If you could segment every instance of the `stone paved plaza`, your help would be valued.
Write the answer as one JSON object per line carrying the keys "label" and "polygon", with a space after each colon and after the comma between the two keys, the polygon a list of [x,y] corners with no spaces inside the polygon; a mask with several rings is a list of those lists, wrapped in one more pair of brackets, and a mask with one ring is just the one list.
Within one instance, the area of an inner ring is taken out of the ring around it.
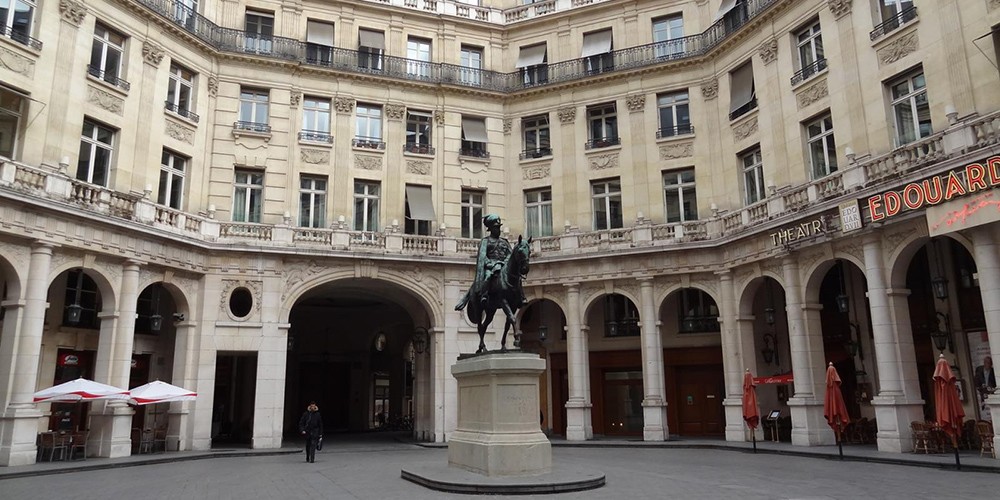
{"label": "stone paved plaza", "polygon": [[[960,472],[921,467],[869,463],[769,454],[752,454],[734,450],[606,447],[598,448],[557,447],[553,449],[553,465],[572,464],[604,470],[608,485],[597,490],[557,495],[567,499],[641,499],[666,498],[689,499],[929,499],[986,498],[996,491],[1000,478],[996,473]],[[303,454],[207,459],[19,478],[0,479],[0,498],[7,500],[51,498],[70,499],[289,499],[407,499],[478,498],[431,491],[400,479],[401,466],[445,460],[447,451],[388,441],[369,440],[335,441],[317,455],[316,464],[305,464]]]}

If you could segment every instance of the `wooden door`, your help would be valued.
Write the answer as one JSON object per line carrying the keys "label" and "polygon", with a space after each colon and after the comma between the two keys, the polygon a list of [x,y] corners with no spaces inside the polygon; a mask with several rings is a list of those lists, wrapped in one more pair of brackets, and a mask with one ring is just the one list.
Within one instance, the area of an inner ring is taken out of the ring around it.
{"label": "wooden door", "polygon": [[682,367],[677,370],[677,389],[678,421],[679,427],[675,432],[681,435],[694,436],[713,436],[722,435],[724,431],[724,410],[722,405],[724,396],[724,383],[722,366],[707,366],[705,367]]}

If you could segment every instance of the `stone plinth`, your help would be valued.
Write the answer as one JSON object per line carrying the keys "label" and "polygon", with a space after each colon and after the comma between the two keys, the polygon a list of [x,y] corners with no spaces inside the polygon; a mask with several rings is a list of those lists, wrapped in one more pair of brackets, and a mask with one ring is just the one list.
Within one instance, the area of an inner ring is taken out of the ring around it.
{"label": "stone plinth", "polygon": [[509,352],[478,355],[460,359],[451,369],[458,383],[458,421],[456,431],[449,437],[448,448],[449,465],[491,477],[540,475],[551,472],[551,444],[540,428],[539,389],[539,376],[545,369],[545,361],[536,354],[521,352]]}

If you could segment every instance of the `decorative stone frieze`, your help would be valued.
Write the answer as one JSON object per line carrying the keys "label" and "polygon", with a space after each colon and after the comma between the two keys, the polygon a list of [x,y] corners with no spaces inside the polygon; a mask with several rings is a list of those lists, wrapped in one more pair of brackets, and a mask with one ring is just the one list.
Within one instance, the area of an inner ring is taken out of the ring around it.
{"label": "decorative stone frieze", "polygon": [[87,13],[87,9],[83,2],[72,0],[60,0],[59,5],[59,10],[63,20],[76,26],[80,26]]}
{"label": "decorative stone frieze", "polygon": [[330,160],[330,151],[311,149],[300,149],[300,158],[304,163],[311,164],[329,164]]}
{"label": "decorative stone frieze", "polygon": [[572,124],[575,120],[577,111],[575,107],[567,107],[565,108],[560,108],[557,113],[559,119],[562,124]]}
{"label": "decorative stone frieze", "polygon": [[733,133],[734,137],[737,141],[741,141],[758,132],[758,120],[755,115],[753,118],[747,121],[733,127]]}
{"label": "decorative stone frieze", "polygon": [[796,97],[798,109],[802,109],[828,96],[829,95],[827,79],[824,79],[809,87],[797,93]]}
{"label": "decorative stone frieze", "polygon": [[619,155],[616,153],[611,153],[609,154],[597,155],[589,157],[590,170],[601,170],[615,168],[619,166]]}
{"label": "decorative stone frieze", "polygon": [[406,165],[406,171],[407,173],[423,175],[429,175],[431,171],[432,163],[428,161],[418,160],[407,160]]}
{"label": "decorative stone frieze", "polygon": [[296,287],[292,284],[302,283],[307,279],[322,273],[328,270],[328,268],[317,264],[315,260],[302,261],[286,263],[282,272],[284,278],[283,282],[290,285],[282,287],[281,300],[283,304],[289,296],[289,292]]}
{"label": "decorative stone frieze", "polygon": [[175,122],[168,119],[165,124],[165,134],[174,139],[189,144],[193,144],[194,138],[194,131]]}
{"label": "decorative stone frieze", "polygon": [[291,107],[295,108],[299,106],[301,102],[303,96],[302,92],[298,91],[291,91],[290,94],[289,103]]}
{"label": "decorative stone frieze", "polygon": [[354,167],[365,170],[382,170],[382,156],[373,156],[356,154],[354,158]]}
{"label": "decorative stone frieze", "polygon": [[35,62],[30,59],[14,52],[4,47],[0,47],[0,66],[13,72],[29,78],[33,78],[33,73]]}
{"label": "decorative stone frieze", "polygon": [[533,180],[547,178],[550,176],[550,164],[543,165],[535,165],[524,167],[522,169],[522,180]]}
{"label": "decorative stone frieze", "polygon": [[343,97],[336,97],[334,100],[334,107],[337,113],[348,114],[352,113],[353,111],[355,101],[353,98]]}
{"label": "decorative stone frieze", "polygon": [[210,97],[216,97],[218,93],[219,85],[219,79],[215,76],[209,76],[207,84]]}
{"label": "decorative stone frieze", "polygon": [[710,100],[715,99],[718,95],[718,87],[719,85],[717,77],[712,79],[701,84],[701,90],[704,100]]}
{"label": "decorative stone frieze", "polygon": [[510,134],[512,127],[512,119],[508,118],[504,118],[502,124],[503,122],[503,133],[506,135]]}
{"label": "decorative stone frieze", "polygon": [[774,38],[770,38],[770,39],[761,44],[758,49],[759,55],[764,64],[769,64],[777,59],[778,47],[778,41]]}
{"label": "decorative stone frieze", "polygon": [[158,67],[164,56],[164,49],[158,45],[148,41],[144,41],[142,45],[142,51],[143,61],[151,66]]}
{"label": "decorative stone frieze", "polygon": [[893,63],[914,52],[919,49],[919,40],[916,31],[900,36],[876,52],[880,64],[883,65]]}
{"label": "decorative stone frieze", "polygon": [[680,143],[664,144],[659,147],[659,156],[661,160],[666,160],[691,157],[693,156],[693,142]]}
{"label": "decorative stone frieze", "polygon": [[630,112],[640,112],[644,109],[646,100],[646,96],[643,94],[634,94],[626,97],[626,105]]}
{"label": "decorative stone frieze", "polygon": [[402,120],[405,115],[405,108],[403,105],[393,104],[386,104],[384,107],[385,113],[387,118],[391,120]]}
{"label": "decorative stone frieze", "polygon": [[837,20],[844,16],[851,13],[852,5],[852,0],[828,0],[828,4],[831,11],[834,15]]}
{"label": "decorative stone frieze", "polygon": [[88,102],[96,105],[108,111],[119,115],[123,115],[123,108],[124,100],[106,91],[90,86],[88,86]]}

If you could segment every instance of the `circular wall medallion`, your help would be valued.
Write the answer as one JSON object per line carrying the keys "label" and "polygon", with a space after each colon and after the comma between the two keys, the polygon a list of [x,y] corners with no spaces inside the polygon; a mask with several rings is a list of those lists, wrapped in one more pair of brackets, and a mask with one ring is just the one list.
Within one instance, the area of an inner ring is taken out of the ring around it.
{"label": "circular wall medallion", "polygon": [[245,287],[239,287],[234,289],[230,295],[229,304],[231,314],[237,318],[245,318],[250,314],[253,304],[253,296],[249,289]]}

